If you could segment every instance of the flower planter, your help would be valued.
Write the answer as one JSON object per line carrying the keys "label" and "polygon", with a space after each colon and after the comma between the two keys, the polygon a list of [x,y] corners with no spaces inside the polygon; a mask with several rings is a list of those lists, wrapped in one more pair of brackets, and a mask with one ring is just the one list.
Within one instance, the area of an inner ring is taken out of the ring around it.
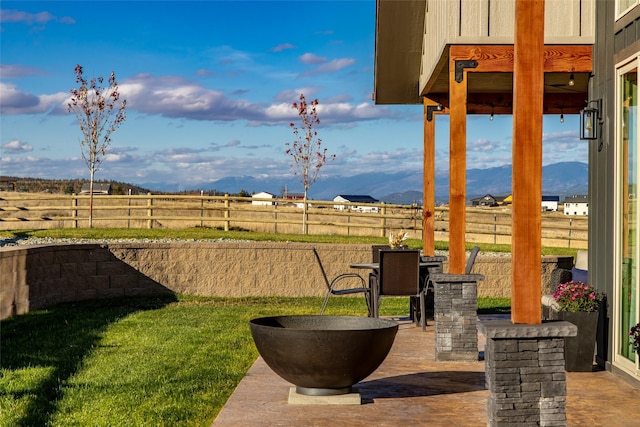
{"label": "flower planter", "polygon": [[565,363],[565,370],[571,372],[591,372],[593,367],[595,350],[596,336],[598,317],[598,312],[578,312],[552,311],[551,316],[552,320],[565,320],[577,326],[578,331],[575,337],[564,337],[565,347],[564,351]]}

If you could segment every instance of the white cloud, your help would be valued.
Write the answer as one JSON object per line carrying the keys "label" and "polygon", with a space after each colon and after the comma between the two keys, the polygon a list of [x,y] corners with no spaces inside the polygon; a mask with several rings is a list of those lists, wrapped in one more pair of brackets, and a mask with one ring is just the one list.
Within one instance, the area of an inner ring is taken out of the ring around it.
{"label": "white cloud", "polygon": [[301,94],[304,94],[307,99],[313,99],[315,94],[319,92],[320,88],[313,86],[308,86],[304,87],[300,87],[295,89],[287,89],[280,92],[274,97],[273,101],[279,103],[286,103],[290,105],[294,102],[298,101]]}
{"label": "white cloud", "polygon": [[505,166],[506,165],[510,165],[512,163],[512,159],[511,152],[491,152],[487,153],[483,153],[478,155],[470,156],[467,161],[467,169],[482,169]]}
{"label": "white cloud", "polygon": [[379,106],[375,106],[369,103],[363,103],[356,105],[342,102],[325,104],[320,103],[317,108],[318,115],[322,123],[339,123],[352,122],[360,120],[369,120],[387,118],[395,115],[392,111],[385,107]]}
{"label": "white cloud", "polygon": [[59,114],[66,111],[65,100],[68,99],[68,94],[62,92],[46,95],[35,95],[18,90],[16,85],[0,82],[0,113],[8,115],[27,114],[50,113],[48,112]]}
{"label": "white cloud", "polygon": [[0,22],[5,23],[23,23],[29,25],[36,23],[42,24],[57,19],[53,15],[48,12],[31,13],[15,10],[10,10],[4,9],[0,11]]}
{"label": "white cloud", "polygon": [[230,121],[237,120],[263,119],[262,106],[248,101],[230,99],[223,92],[205,88],[194,82],[183,78],[171,76],[155,77],[148,74],[140,74],[123,82],[120,86],[121,96],[127,100],[127,108],[136,110],[148,114],[157,114],[167,117],[200,120]]}
{"label": "white cloud", "polygon": [[299,59],[302,63],[309,65],[312,65],[319,64],[327,62],[327,58],[318,56],[314,54],[310,53],[306,53],[302,55],[301,55]]}
{"label": "white cloud", "polygon": [[64,177],[68,178],[75,177],[82,177],[88,174],[86,166],[81,158],[67,158],[53,159],[34,156],[31,155],[18,157],[6,156],[2,158],[2,162],[3,174],[17,176],[49,178],[56,177]]}
{"label": "white cloud", "polygon": [[272,48],[271,51],[276,52],[280,52],[284,50],[293,49],[296,47],[290,43],[286,42],[278,45]]}
{"label": "white cloud", "polygon": [[53,21],[54,22],[60,22],[66,24],[75,24],[75,20],[68,16],[66,16],[59,18],[52,14],[46,11],[35,13],[30,13],[18,10],[2,9],[0,12],[0,23],[20,23],[28,25],[43,25]]}
{"label": "white cloud", "polygon": [[33,147],[28,144],[18,140],[13,140],[8,143],[2,145],[1,147],[3,151],[11,153],[21,153],[33,151]]}
{"label": "white cloud", "polygon": [[399,146],[396,150],[390,151],[374,151],[367,153],[360,153],[354,150],[348,149],[336,154],[336,160],[328,165],[326,173],[330,174],[332,168],[343,171],[348,170],[347,176],[376,171],[383,171],[386,173],[393,173],[410,170],[414,170],[422,172],[423,156],[422,150],[417,149],[407,150]]}
{"label": "white cloud", "polygon": [[577,129],[573,130],[567,130],[558,132],[554,132],[548,133],[543,135],[543,143],[550,142],[550,143],[565,142],[576,142],[580,141],[578,131]]}
{"label": "white cloud", "polygon": [[474,152],[494,152],[499,149],[505,149],[500,142],[482,138],[476,140],[471,142],[468,148],[469,151]]}
{"label": "white cloud", "polygon": [[588,145],[586,141],[580,141],[577,126],[578,122],[575,117],[567,117],[564,125],[575,123],[574,129],[550,132],[543,135],[543,163],[547,164],[570,161],[588,162]]}
{"label": "white cloud", "polygon": [[[127,113],[136,111],[144,114],[175,118],[203,121],[245,121],[251,126],[283,124],[289,122],[297,117],[296,111],[291,108],[291,103],[297,101],[302,92],[310,100],[321,89],[311,86],[281,91],[272,105],[231,98],[224,92],[204,87],[201,83],[181,77],[173,76],[155,76],[145,73],[121,81],[119,88],[121,99],[127,99]],[[66,115],[70,94],[63,92],[49,94],[37,95],[21,91],[16,85],[0,82],[0,113],[8,115],[33,114],[47,114]],[[321,100],[318,110],[321,121],[326,124],[343,123],[353,123],[362,120],[371,120],[394,116],[393,111],[383,106],[375,106],[371,103],[352,104],[348,102],[329,102],[324,104]],[[348,100],[350,96],[338,94],[330,99],[337,101]]]}
{"label": "white cloud", "polygon": [[42,76],[48,74],[43,70],[33,67],[24,66],[19,64],[0,64],[0,76],[5,79],[32,76]]}
{"label": "white cloud", "polygon": [[333,73],[342,69],[350,66],[355,63],[355,59],[351,58],[342,58],[340,59],[335,59],[331,61],[324,63],[313,69],[302,73],[301,76],[307,76],[317,74]]}

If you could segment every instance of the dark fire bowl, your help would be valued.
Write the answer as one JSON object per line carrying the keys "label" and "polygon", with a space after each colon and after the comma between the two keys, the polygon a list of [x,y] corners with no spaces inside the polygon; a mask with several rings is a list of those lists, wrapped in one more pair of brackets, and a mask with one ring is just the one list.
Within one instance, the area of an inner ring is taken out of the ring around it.
{"label": "dark fire bowl", "polygon": [[281,377],[295,385],[298,393],[309,395],[334,395],[350,393],[352,386],[367,377],[378,368],[390,351],[399,326],[396,321],[366,317],[298,315],[257,318],[250,321],[250,329],[258,351],[270,368]]}

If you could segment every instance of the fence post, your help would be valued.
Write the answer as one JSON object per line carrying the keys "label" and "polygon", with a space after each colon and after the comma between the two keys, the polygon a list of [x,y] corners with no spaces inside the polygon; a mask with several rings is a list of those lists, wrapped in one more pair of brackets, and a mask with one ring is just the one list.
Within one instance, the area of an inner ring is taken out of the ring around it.
{"label": "fence post", "polygon": [[224,215],[225,220],[224,225],[224,231],[229,231],[230,223],[229,219],[230,217],[230,207],[229,194],[225,192],[225,199],[224,204],[225,208]]}
{"label": "fence post", "polygon": [[149,197],[147,205],[148,207],[148,228],[151,229],[153,225],[153,207],[152,209],[153,203],[153,199],[151,196],[151,192],[146,193]]}
{"label": "fence post", "polygon": [[570,218],[569,221],[569,227],[568,244],[568,248],[571,248],[571,244],[572,228],[572,218]]}
{"label": "fence post", "polygon": [[381,237],[385,237],[386,235],[386,210],[385,201],[380,204],[382,205],[381,210]]}
{"label": "fence post", "polygon": [[77,228],[78,226],[78,222],[77,218],[78,210],[77,212],[78,203],[77,196],[74,192],[72,195],[72,217],[74,218],[73,223],[73,228]]}
{"label": "fence post", "polygon": [[494,244],[498,243],[497,242],[497,216],[498,215],[494,214]]}
{"label": "fence post", "polygon": [[278,202],[274,202],[274,233],[278,233],[278,211],[277,213],[278,206]]}
{"label": "fence post", "polygon": [[200,195],[201,196],[200,203],[200,216],[201,220],[200,223],[200,227],[203,228],[204,226],[204,220],[203,222],[204,214],[204,201],[203,190],[201,190]]}

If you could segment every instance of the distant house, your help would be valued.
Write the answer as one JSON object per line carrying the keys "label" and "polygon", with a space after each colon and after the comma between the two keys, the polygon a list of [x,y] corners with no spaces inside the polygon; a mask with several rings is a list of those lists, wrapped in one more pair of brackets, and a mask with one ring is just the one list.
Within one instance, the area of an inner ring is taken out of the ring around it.
{"label": "distant house", "polygon": [[334,208],[340,210],[346,210],[348,209],[361,212],[368,212],[375,213],[379,212],[379,208],[374,206],[366,206],[368,205],[378,203],[379,201],[368,195],[337,195],[333,200],[334,202],[345,203],[358,203],[358,205],[334,205]]}
{"label": "distant house", "polygon": [[304,193],[288,192],[284,192],[282,196],[283,199],[292,200],[303,200],[304,198]]}
{"label": "distant house", "polygon": [[252,199],[256,199],[257,200],[252,200],[252,205],[265,206],[270,206],[274,205],[274,201],[264,200],[260,200],[263,199],[274,199],[276,195],[266,192],[260,192],[252,195]]}
{"label": "distant house", "polygon": [[[293,201],[303,201],[304,199],[304,193],[297,193],[285,191],[282,197],[283,199]],[[304,203],[297,202],[299,203],[292,203],[298,208],[302,208],[304,207]]]}
{"label": "distant house", "polygon": [[[95,183],[94,181],[93,188],[93,195],[112,195],[112,187],[110,183]],[[86,183],[82,185],[79,195],[90,195],[90,183]]]}
{"label": "distant house", "polygon": [[542,196],[542,210],[545,211],[551,211],[556,212],[558,209],[560,198],[559,196]]}
{"label": "distant house", "polygon": [[588,215],[588,196],[584,195],[573,195],[575,196],[566,197],[564,201],[564,215]]}
{"label": "distant house", "polygon": [[489,207],[498,206],[498,199],[490,194],[486,194],[485,196],[471,200],[471,205],[474,206],[482,206]]}
{"label": "distant house", "polygon": [[485,196],[471,200],[471,205],[474,206],[492,207],[499,206],[511,203],[511,196],[493,196],[490,194],[485,195]]}

